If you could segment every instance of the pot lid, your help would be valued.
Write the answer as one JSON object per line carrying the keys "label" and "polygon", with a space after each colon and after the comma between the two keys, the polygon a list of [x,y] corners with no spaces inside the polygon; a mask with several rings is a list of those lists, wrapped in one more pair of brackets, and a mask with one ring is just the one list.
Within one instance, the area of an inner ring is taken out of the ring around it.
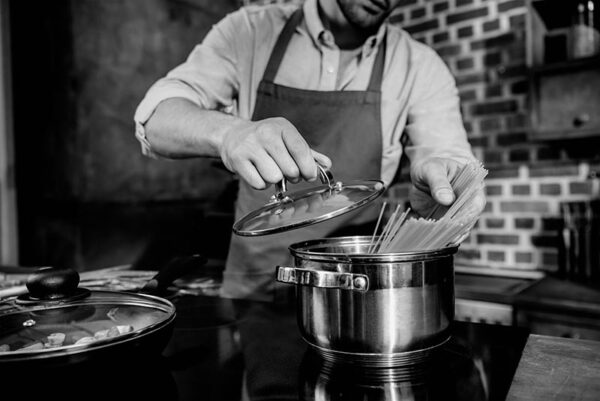
{"label": "pot lid", "polygon": [[14,360],[43,358],[86,351],[92,348],[99,348],[123,342],[157,330],[173,320],[175,315],[175,307],[171,302],[158,297],[142,294],[108,291],[90,291],[84,288],[76,288],[79,281],[78,273],[72,269],[60,270],[46,267],[30,277],[27,283],[29,294],[3,301],[0,305],[0,362]]}
{"label": "pot lid", "polygon": [[321,222],[354,210],[372,201],[382,194],[385,189],[384,182],[377,180],[349,181],[345,182],[335,181],[331,173],[318,166],[322,185],[291,192],[287,191],[285,180],[277,185],[277,191],[268,203],[238,220],[233,227],[234,233],[241,236],[257,236],[281,232]]}

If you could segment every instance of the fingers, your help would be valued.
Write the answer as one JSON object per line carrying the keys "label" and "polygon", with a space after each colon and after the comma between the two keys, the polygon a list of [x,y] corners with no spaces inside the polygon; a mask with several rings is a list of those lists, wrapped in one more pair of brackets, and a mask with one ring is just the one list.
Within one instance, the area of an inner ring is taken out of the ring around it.
{"label": "fingers", "polygon": [[250,156],[250,160],[260,175],[263,180],[268,184],[272,184],[280,182],[284,177],[283,173],[279,164],[263,149],[259,149],[254,153]]}
{"label": "fingers", "polygon": [[437,203],[428,193],[419,189],[413,186],[409,190],[409,200],[412,210],[416,212],[420,216],[424,217],[428,217],[435,208]]}
{"label": "fingers", "polygon": [[327,170],[331,168],[332,167],[332,163],[331,159],[327,156],[314,150],[311,150],[312,156],[316,163],[323,167],[323,168]]}
{"label": "fingers", "polygon": [[253,164],[248,160],[240,161],[234,171],[245,181],[252,187],[256,189],[264,189],[268,186]]}
{"label": "fingers", "polygon": [[416,175],[413,180],[415,185],[420,189],[427,187],[433,199],[438,203],[446,206],[451,204],[455,198],[454,192],[449,180],[449,169],[446,163],[441,159],[432,159],[421,164]]}
{"label": "fingers", "polygon": [[461,244],[470,234],[470,230],[469,230],[456,239],[453,243],[455,245]]}
{"label": "fingers", "polygon": [[239,158],[234,160],[233,169],[237,174],[251,186],[256,189],[266,189],[269,185],[280,182],[284,177],[281,170],[276,163],[267,153],[264,149],[257,149],[255,152],[244,158]]}
{"label": "fingers", "polygon": [[[275,165],[280,171],[279,175],[283,178],[284,177],[290,181],[295,182],[300,176],[300,172],[299,168],[286,147],[283,141],[272,141],[272,142],[265,144],[266,154],[265,156],[262,151],[253,156],[257,159],[261,157],[269,157],[274,161]],[[256,161],[260,163],[260,160]]]}
{"label": "fingers", "polygon": [[466,206],[466,214],[470,214],[476,216],[480,215],[483,211],[485,207],[486,201],[484,189],[480,189],[473,197],[470,201]]}
{"label": "fingers", "polygon": [[282,136],[285,147],[289,153],[298,169],[300,176],[306,180],[311,181],[315,180],[317,176],[317,166],[310,148],[304,139],[290,123],[286,123],[283,128]]}
{"label": "fingers", "polygon": [[[453,204],[457,196],[452,188],[451,182],[455,181],[458,175],[462,170],[462,165],[456,161],[451,159],[439,158],[432,158],[416,165],[411,171],[411,178],[413,186],[409,194],[411,204],[416,211],[422,216],[436,219],[444,215],[451,204]],[[461,204],[461,213],[470,219],[480,215],[483,211],[486,203],[484,187],[482,186],[474,192],[471,192],[468,199]]]}
{"label": "fingers", "polygon": [[270,185],[281,181],[284,177],[291,182],[296,182],[301,178],[312,181],[318,177],[317,162],[328,169],[331,165],[331,160],[326,156],[318,152],[311,150],[308,144],[293,125],[288,121],[282,118],[271,118],[256,122],[251,122],[240,128],[239,126],[227,133],[220,148],[221,157],[226,167],[237,174],[254,188],[263,189]]}

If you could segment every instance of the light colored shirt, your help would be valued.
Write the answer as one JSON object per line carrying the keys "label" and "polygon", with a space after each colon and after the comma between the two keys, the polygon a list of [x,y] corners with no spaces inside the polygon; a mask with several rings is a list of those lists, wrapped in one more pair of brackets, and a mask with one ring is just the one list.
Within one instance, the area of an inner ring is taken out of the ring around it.
{"label": "light colored shirt", "polygon": [[[306,0],[303,5],[305,18],[292,37],[275,79],[276,84],[303,89],[323,91],[344,90],[363,90],[367,88],[378,45],[386,33],[386,56],[382,86],[381,120],[382,124],[382,145],[381,178],[386,184],[390,183],[396,172],[403,149],[399,139],[405,130],[410,139],[410,145],[405,150],[412,163],[418,163],[428,157],[447,157],[463,162],[474,158],[462,122],[457,88],[453,77],[444,63],[434,50],[416,41],[397,25],[386,22],[375,35],[367,39],[363,46],[348,57],[339,57],[343,54],[335,44],[332,33],[325,29],[318,15],[317,0]],[[201,43],[197,45],[184,63],[175,68],[151,87],[135,113],[136,135],[141,142],[143,154],[152,156],[153,152],[145,136],[144,126],[160,102],[169,98],[185,98],[205,109],[218,110],[251,120],[257,89],[278,36],[287,20],[296,8],[292,5],[277,4],[273,5],[244,7],[228,15],[213,27]],[[349,60],[340,66],[340,60]]]}

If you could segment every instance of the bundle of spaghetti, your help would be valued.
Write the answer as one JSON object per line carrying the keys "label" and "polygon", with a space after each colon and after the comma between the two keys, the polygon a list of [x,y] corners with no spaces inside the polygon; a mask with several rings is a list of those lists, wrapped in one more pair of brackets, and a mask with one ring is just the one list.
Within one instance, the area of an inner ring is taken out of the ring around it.
{"label": "bundle of spaghetti", "polygon": [[[410,208],[400,214],[400,206],[396,207],[380,234],[376,235],[387,204],[383,204],[375,230],[371,239],[371,243],[368,249],[368,253],[386,253],[438,249],[450,245],[456,245],[465,238],[480,216],[469,207],[477,192],[483,188],[487,170],[477,161],[463,166],[450,182],[455,193],[456,199],[450,207],[440,206],[435,207],[427,218],[407,218],[410,212]],[[431,216],[441,216],[436,218]]]}
{"label": "bundle of spaghetti", "polygon": [[394,239],[400,228],[406,219],[410,210],[410,208],[401,214],[399,214],[400,209],[400,205],[398,205],[380,234],[376,243],[374,240],[376,233],[387,203],[384,201],[379,217],[378,222],[371,240],[371,245],[369,248],[368,253],[378,253],[377,250],[387,247],[390,242]]}

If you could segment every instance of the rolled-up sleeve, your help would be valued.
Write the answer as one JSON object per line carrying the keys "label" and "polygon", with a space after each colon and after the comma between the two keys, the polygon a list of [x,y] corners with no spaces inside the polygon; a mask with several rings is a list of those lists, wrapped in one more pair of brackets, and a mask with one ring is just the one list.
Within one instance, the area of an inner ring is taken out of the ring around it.
{"label": "rolled-up sleeve", "polygon": [[185,62],[172,70],[165,76],[152,85],[137,108],[134,116],[135,126],[135,134],[142,146],[142,153],[148,156],[155,156],[146,137],[145,125],[161,102],[171,98],[184,98],[203,108],[213,110],[230,110],[233,106],[239,88],[238,75],[236,71],[237,49],[239,45],[240,21],[242,17],[239,11],[230,14],[213,27],[202,42],[194,48]]}
{"label": "rolled-up sleeve", "polygon": [[428,49],[422,56],[428,59],[420,64],[424,67],[417,73],[415,85],[417,92],[409,106],[407,124],[405,130],[410,139],[410,143],[405,150],[412,164],[416,165],[429,158],[434,157],[449,158],[465,164],[475,158],[472,152],[463,123],[460,108],[460,102],[454,78],[442,60],[433,50]]}

